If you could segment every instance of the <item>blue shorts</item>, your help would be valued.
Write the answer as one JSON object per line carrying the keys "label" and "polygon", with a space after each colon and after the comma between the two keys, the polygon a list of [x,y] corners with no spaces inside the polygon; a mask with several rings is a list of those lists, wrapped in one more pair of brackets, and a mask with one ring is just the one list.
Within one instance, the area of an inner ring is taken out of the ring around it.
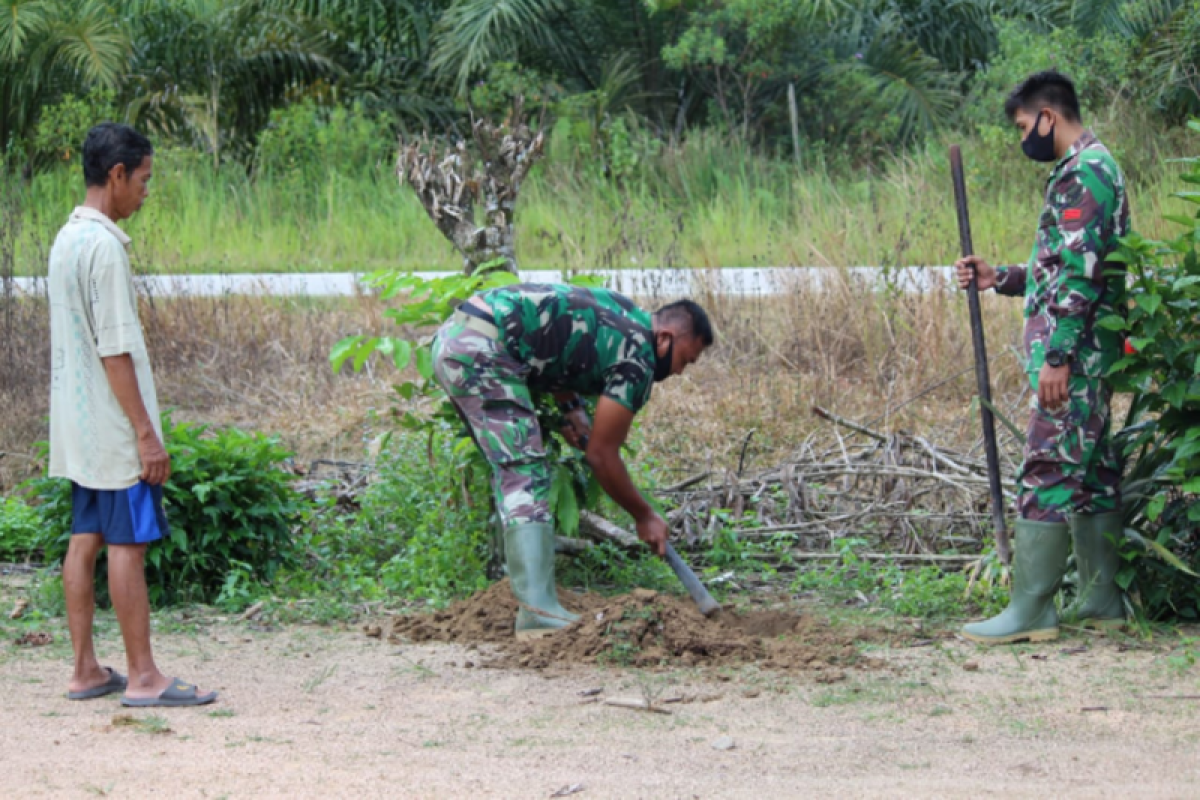
{"label": "blue shorts", "polygon": [[162,502],[162,487],[140,482],[124,490],[97,490],[84,487],[72,482],[72,534],[101,534],[107,545],[129,545],[144,544],[159,540],[168,534],[169,530]]}

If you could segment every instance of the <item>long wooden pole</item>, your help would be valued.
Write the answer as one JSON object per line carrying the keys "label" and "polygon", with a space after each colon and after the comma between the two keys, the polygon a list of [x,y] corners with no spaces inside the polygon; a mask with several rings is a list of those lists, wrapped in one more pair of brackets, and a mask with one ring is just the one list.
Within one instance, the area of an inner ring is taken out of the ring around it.
{"label": "long wooden pole", "polygon": [[[1004,513],[1004,505],[994,419],[991,409],[991,395],[987,353],[977,282],[973,276],[968,287],[968,302],[974,348],[975,368],[979,396],[988,402],[979,404],[992,502],[992,513],[998,554],[1003,563],[1010,564],[1011,551]],[[950,159],[962,256],[973,256],[973,249],[961,149],[957,144],[950,147]]]}

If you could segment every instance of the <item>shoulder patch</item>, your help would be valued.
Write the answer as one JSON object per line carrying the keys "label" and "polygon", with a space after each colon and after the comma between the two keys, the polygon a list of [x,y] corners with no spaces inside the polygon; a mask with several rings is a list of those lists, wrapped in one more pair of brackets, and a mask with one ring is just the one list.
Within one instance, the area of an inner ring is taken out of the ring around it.
{"label": "shoulder patch", "polygon": [[1082,210],[1077,208],[1071,208],[1064,211],[1062,217],[1064,221],[1079,221],[1082,217]]}

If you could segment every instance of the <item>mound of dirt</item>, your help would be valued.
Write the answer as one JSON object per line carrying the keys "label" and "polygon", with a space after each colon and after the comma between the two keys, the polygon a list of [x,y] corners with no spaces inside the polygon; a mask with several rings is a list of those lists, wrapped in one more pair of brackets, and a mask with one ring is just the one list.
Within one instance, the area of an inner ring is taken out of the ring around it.
{"label": "mound of dirt", "polygon": [[633,667],[758,665],[771,670],[823,672],[822,679],[837,680],[846,666],[871,666],[870,659],[862,659],[857,645],[877,638],[873,632],[835,628],[815,617],[782,610],[722,611],[708,619],[701,615],[690,600],[641,589],[615,597],[559,591],[563,606],[582,614],[582,620],[548,637],[517,642],[512,633],[517,607],[506,580],[433,614],[395,617],[389,639],[418,642],[437,641],[467,644],[490,643],[498,645],[498,654],[484,666],[541,669],[558,665],[606,663]]}

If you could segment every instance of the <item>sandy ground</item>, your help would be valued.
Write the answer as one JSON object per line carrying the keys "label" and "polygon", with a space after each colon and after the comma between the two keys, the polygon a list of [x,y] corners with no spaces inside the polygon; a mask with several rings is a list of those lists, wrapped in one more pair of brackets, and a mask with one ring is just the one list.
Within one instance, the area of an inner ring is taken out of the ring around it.
{"label": "sandy ground", "polygon": [[[7,699],[0,728],[0,797],[125,797],[732,798],[817,797],[1200,797],[1200,680],[1195,640],[1177,636],[1118,641],[1078,636],[1036,647],[1018,646],[986,651],[948,636],[922,646],[876,647],[869,655],[888,661],[887,669],[848,670],[844,680],[824,685],[811,675],[780,675],[752,667],[651,672],[599,666],[543,671],[482,668],[487,652],[458,645],[389,643],[353,629],[302,627],[268,628],[210,620],[184,626],[158,624],[158,659],[170,673],[221,690],[219,704],[199,709],[124,710],[115,697],[77,703],[65,700],[69,649],[61,623],[45,623],[55,642],[35,648],[17,647],[9,634],[0,646],[0,690]],[[123,665],[117,630],[107,617],[98,624],[103,662]],[[605,699],[651,697],[669,715],[605,705]]]}

